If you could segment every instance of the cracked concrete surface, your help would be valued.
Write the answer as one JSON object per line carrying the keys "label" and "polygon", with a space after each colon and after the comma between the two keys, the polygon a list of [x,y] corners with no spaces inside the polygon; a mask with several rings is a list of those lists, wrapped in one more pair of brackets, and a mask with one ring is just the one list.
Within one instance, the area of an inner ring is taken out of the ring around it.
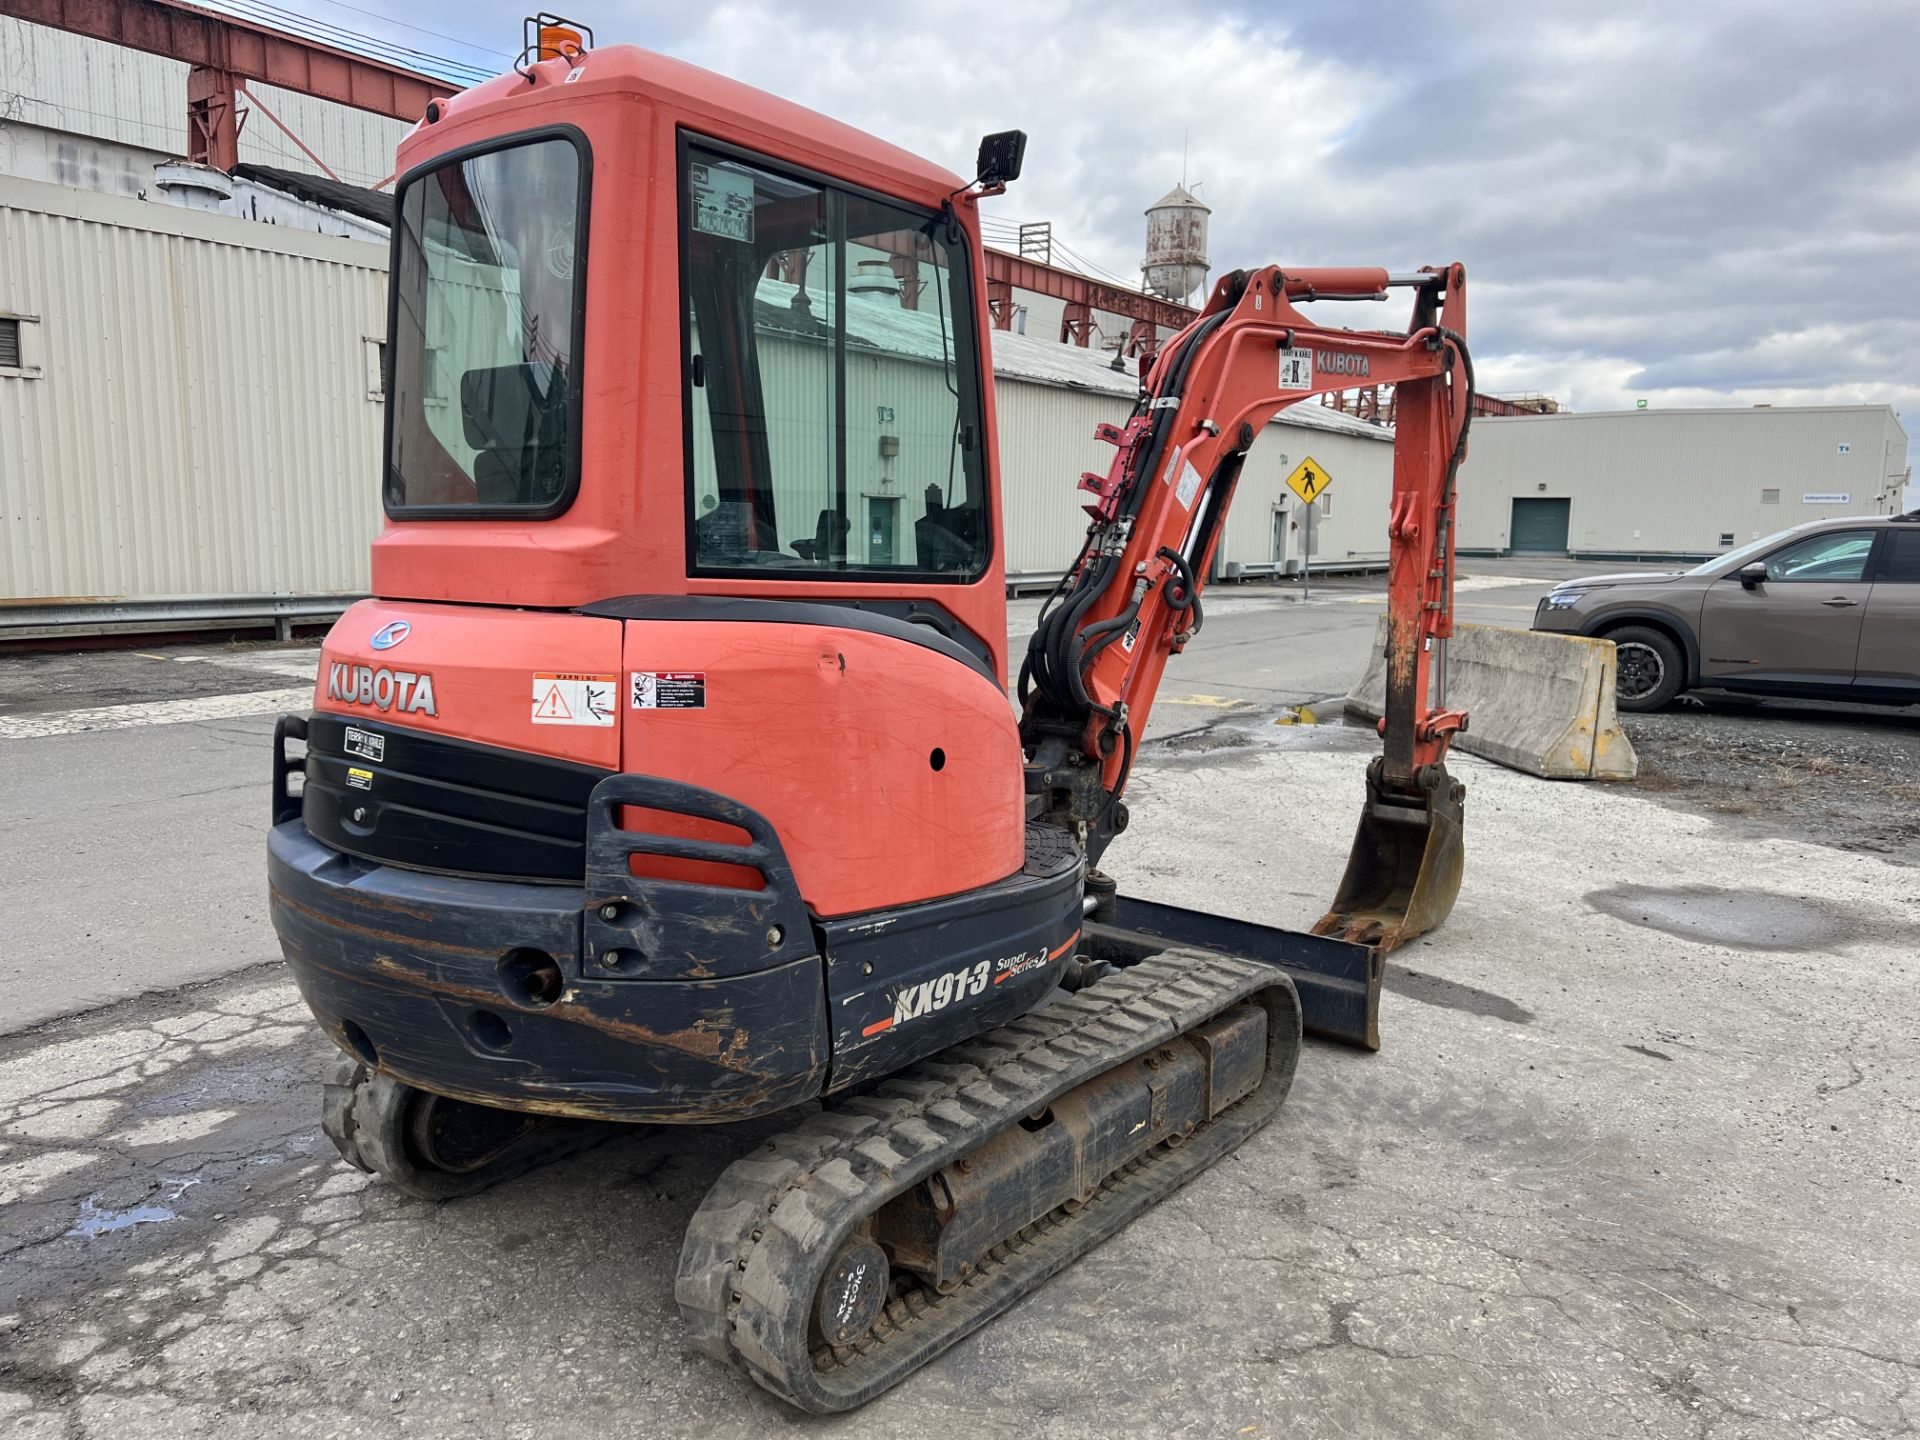
{"label": "cracked concrete surface", "polygon": [[[801,1421],[737,1376],[684,1350],[670,1292],[681,1227],[722,1166],[772,1124],[630,1135],[476,1199],[438,1207],[411,1202],[339,1163],[317,1128],[318,1074],[329,1050],[276,966],[0,1038],[0,1424],[10,1436],[758,1435],[802,1429],[876,1437],[912,1432],[1005,1435],[1862,1437],[1911,1433],[1920,1417],[1920,907],[1900,866],[1818,845],[1753,837],[1619,790],[1551,785],[1468,762],[1470,861],[1461,903],[1445,930],[1395,957],[1377,1056],[1310,1042],[1289,1104],[1270,1130],[868,1410],[837,1421]],[[1313,919],[1338,876],[1368,740],[1349,731],[1278,730],[1241,715],[1230,743],[1149,754],[1132,797],[1141,823],[1111,852],[1111,867],[1135,893],[1298,926]],[[1681,883],[1770,892],[1845,908],[1853,928],[1805,947],[1764,950],[1648,928],[1594,906],[1595,891]]]}

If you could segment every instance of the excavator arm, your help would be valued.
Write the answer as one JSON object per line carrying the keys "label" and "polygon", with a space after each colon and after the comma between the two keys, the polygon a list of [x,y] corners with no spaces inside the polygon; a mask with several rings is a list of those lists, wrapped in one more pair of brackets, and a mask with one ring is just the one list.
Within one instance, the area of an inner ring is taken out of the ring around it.
{"label": "excavator arm", "polygon": [[[1044,607],[1019,676],[1030,810],[1079,834],[1093,862],[1127,823],[1124,789],[1165,665],[1201,629],[1203,590],[1246,455],[1275,413],[1303,399],[1364,383],[1394,385],[1397,417],[1389,534],[1389,630],[1383,752],[1368,769],[1366,805],[1339,894],[1316,930],[1388,949],[1441,923],[1457,895],[1462,859],[1461,786],[1446,774],[1445,753],[1467,717],[1445,708],[1445,642],[1452,632],[1454,479],[1465,449],[1474,381],[1465,339],[1465,269],[1456,265],[1399,276],[1375,268],[1237,271],[1221,279],[1198,318],[1160,349],[1130,419],[1096,432],[1117,450],[1109,471],[1080,479],[1091,524],[1080,554]],[[1311,323],[1294,306],[1311,300],[1383,300],[1396,288],[1413,292],[1412,316],[1405,331],[1330,329]]]}

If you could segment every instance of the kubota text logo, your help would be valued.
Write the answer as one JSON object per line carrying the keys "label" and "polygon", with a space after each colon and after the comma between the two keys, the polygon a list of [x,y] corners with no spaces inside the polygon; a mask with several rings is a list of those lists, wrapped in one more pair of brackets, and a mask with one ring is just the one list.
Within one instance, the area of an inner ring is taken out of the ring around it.
{"label": "kubota text logo", "polygon": [[430,673],[419,673],[337,662],[329,664],[327,698],[345,703],[411,714],[420,713],[437,717],[433,680]]}
{"label": "kubota text logo", "polygon": [[1362,354],[1322,350],[1317,352],[1316,358],[1318,367],[1323,372],[1361,377],[1370,376],[1370,358]]}

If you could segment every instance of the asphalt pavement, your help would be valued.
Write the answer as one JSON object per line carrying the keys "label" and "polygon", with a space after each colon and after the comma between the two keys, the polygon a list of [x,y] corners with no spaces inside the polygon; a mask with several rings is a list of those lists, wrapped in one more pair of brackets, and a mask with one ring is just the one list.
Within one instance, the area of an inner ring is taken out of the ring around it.
{"label": "asphalt pavement", "polygon": [[[1766,811],[1715,807],[1681,785],[1599,786],[1544,783],[1467,758],[1469,864],[1460,904],[1444,929],[1394,957],[1378,1055],[1310,1043],[1282,1117],[1228,1160],[874,1406],[840,1421],[804,1421],[683,1345],[670,1291],[681,1226],[718,1170],[776,1123],[636,1134],[465,1203],[421,1206],[339,1163],[317,1128],[317,1074],[328,1052],[277,963],[263,897],[267,740],[275,710],[300,707],[307,648],[200,646],[0,660],[0,803],[10,823],[0,862],[0,1223],[0,1426],[19,1436],[700,1435],[963,1433],[989,1435],[1869,1436],[1920,1426],[1920,946],[1919,847],[1894,834],[1878,852]],[[1378,579],[1317,584],[1310,604],[1285,587],[1216,588],[1206,632],[1170,669],[1130,795],[1136,821],[1108,858],[1130,894],[1299,927],[1314,920],[1337,883],[1374,739],[1363,729],[1293,723],[1342,691],[1363,662],[1381,604]],[[1468,566],[1462,618],[1522,626],[1553,566]]]}

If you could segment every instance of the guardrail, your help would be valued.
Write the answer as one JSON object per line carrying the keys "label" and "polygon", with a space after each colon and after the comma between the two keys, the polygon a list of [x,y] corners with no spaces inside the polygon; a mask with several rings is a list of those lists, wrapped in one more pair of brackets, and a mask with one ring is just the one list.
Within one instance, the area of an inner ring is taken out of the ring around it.
{"label": "guardrail", "polygon": [[0,599],[0,641],[73,638],[200,629],[225,629],[272,625],[278,639],[289,639],[294,625],[329,623],[364,596],[359,594],[324,594],[316,595],[234,595],[137,598],[95,597]]}

